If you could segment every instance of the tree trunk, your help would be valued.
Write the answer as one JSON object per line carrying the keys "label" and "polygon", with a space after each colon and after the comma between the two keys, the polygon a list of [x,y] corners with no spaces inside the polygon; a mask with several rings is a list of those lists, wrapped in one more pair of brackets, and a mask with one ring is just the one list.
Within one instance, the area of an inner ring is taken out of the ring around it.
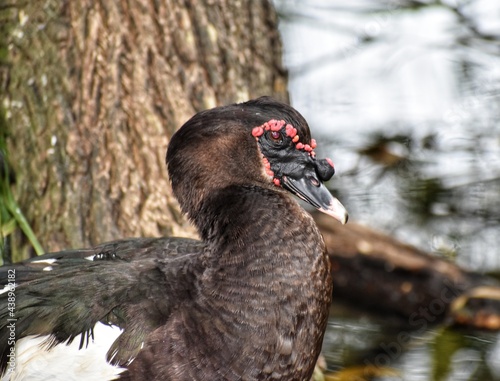
{"label": "tree trunk", "polygon": [[[286,99],[286,73],[281,64],[281,43],[278,35],[276,14],[268,1],[195,0],[47,1],[14,1],[0,7],[0,16],[3,32],[0,37],[4,52],[1,79],[6,126],[8,160],[16,176],[14,194],[46,251],[54,251],[69,247],[79,247],[128,236],[194,235],[188,223],[181,215],[170,190],[164,162],[166,147],[173,132],[194,113],[203,109],[265,95]],[[19,233],[13,245],[19,259],[31,255]]]}

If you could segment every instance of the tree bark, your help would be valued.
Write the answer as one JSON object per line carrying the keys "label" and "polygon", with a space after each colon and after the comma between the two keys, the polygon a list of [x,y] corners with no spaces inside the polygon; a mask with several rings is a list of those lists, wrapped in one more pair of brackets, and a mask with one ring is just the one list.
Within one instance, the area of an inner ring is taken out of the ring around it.
{"label": "tree bark", "polygon": [[[0,75],[6,124],[8,160],[16,176],[14,194],[46,251],[54,251],[69,247],[79,247],[127,236],[194,235],[193,230],[182,216],[170,190],[164,162],[169,136],[196,111],[268,94],[286,101],[286,73],[281,64],[281,44],[278,33],[276,15],[269,1],[193,0],[141,0],[23,1],[13,0],[0,8],[0,17],[3,24],[2,43],[6,52]],[[32,255],[18,233],[13,246],[19,259]]]}

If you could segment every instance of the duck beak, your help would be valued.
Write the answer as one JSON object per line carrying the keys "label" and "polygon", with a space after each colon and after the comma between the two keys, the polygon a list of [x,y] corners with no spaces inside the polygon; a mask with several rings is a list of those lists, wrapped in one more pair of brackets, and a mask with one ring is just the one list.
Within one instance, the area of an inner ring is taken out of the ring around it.
{"label": "duck beak", "polygon": [[315,174],[309,174],[298,179],[287,176],[283,176],[282,181],[282,186],[289,191],[318,209],[318,210],[331,216],[344,225],[348,219],[348,214],[344,206],[334,197],[331,194],[321,181],[317,178]]}

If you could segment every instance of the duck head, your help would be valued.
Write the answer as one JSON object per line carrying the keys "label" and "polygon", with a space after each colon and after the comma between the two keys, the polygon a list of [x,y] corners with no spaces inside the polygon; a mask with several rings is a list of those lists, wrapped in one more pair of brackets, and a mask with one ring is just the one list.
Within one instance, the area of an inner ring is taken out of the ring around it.
{"label": "duck head", "polygon": [[277,190],[287,190],[326,214],[330,215],[342,223],[347,221],[348,215],[341,203],[333,197],[323,183],[331,178],[335,171],[331,159],[317,159],[315,152],[316,142],[311,137],[308,125],[304,118],[292,107],[268,97],[263,97],[248,102],[215,108],[198,113],[187,122],[173,135],[168,148],[166,160],[173,190],[183,210],[194,221],[203,202],[212,192],[234,185],[260,186]]}

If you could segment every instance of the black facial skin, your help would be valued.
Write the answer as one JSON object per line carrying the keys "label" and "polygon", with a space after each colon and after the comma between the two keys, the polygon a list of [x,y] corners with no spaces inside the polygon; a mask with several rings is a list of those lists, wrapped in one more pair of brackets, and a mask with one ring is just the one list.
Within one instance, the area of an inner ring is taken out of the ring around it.
{"label": "black facial skin", "polygon": [[[328,190],[322,183],[329,180],[333,175],[335,171],[333,167],[327,159],[316,159],[313,154],[302,149],[298,149],[290,136],[286,135],[284,127],[278,131],[267,131],[258,139],[260,148],[262,153],[268,160],[274,175],[274,179],[278,179],[281,186],[321,211],[325,211],[333,208],[339,210],[336,206],[339,201],[334,200]],[[347,215],[345,211],[335,216],[343,223],[347,222]]]}
{"label": "black facial skin", "polygon": [[319,182],[329,181],[335,172],[334,168],[330,165],[326,159],[317,159],[304,150],[297,149],[291,138],[284,133],[284,128],[275,133],[279,133],[280,138],[276,139],[272,131],[267,131],[260,137],[259,142],[261,151],[271,164],[271,168],[277,178],[281,180],[284,176],[295,179],[306,178],[315,186],[319,186]]}

